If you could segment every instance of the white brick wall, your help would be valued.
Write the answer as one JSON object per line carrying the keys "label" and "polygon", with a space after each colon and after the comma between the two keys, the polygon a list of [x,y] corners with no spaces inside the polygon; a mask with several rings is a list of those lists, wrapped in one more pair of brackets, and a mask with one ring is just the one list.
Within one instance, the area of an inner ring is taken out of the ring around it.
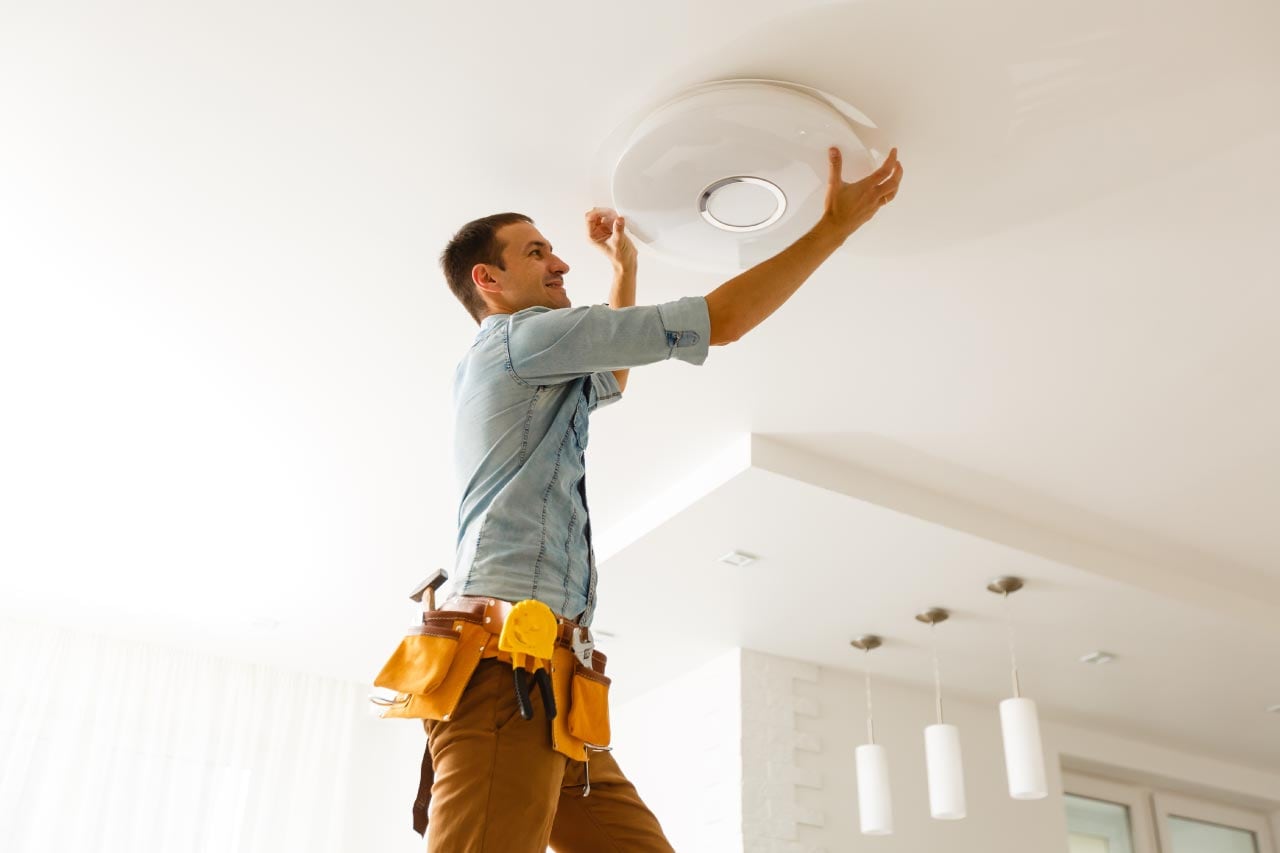
{"label": "white brick wall", "polygon": [[742,800],[744,853],[822,853],[820,828],[826,823],[821,801],[823,782],[817,759],[823,744],[813,725],[820,717],[817,684],[819,674],[817,666],[744,650],[741,657],[742,678]]}

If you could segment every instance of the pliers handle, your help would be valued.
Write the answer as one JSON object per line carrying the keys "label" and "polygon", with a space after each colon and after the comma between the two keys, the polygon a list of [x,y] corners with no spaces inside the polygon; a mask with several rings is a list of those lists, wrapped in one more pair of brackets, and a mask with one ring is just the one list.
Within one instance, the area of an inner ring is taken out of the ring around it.
{"label": "pliers handle", "polygon": [[[533,710],[529,687],[529,672],[522,666],[513,665],[514,686],[519,713],[524,720],[532,720]],[[533,680],[540,691],[545,712],[549,720],[556,719],[557,709],[551,679],[546,669],[539,664],[535,664],[536,668],[532,674]]]}

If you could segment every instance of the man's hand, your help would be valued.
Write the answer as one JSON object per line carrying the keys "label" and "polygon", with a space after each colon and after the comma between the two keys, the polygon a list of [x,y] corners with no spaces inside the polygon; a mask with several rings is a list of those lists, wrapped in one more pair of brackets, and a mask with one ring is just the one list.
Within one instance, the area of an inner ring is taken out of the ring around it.
{"label": "man's hand", "polygon": [[832,147],[829,151],[830,173],[823,215],[814,227],[781,252],[727,281],[706,296],[712,346],[734,342],[772,315],[853,232],[872,218],[877,211],[896,196],[903,172],[895,147],[882,166],[865,179],[851,184],[842,180],[842,159],[839,149]]}
{"label": "man's hand", "polygon": [[[590,240],[607,254],[613,266],[614,278],[610,293],[609,306],[615,309],[630,307],[635,305],[637,258],[636,248],[625,230],[625,219],[609,208],[594,208],[585,214],[588,236]],[[621,389],[626,388],[629,370],[623,369],[612,372]]]}
{"label": "man's hand", "polygon": [[594,208],[585,214],[589,239],[606,253],[616,270],[634,269],[637,255],[635,246],[625,231],[625,218],[618,215],[614,210],[606,208]]}
{"label": "man's hand", "polygon": [[829,151],[830,172],[824,207],[823,219],[834,227],[842,238],[846,238],[872,218],[881,207],[893,200],[897,193],[903,173],[903,169],[897,158],[897,148],[892,149],[885,161],[876,171],[862,180],[852,183],[844,183],[842,176],[842,156],[839,148],[831,147]]}

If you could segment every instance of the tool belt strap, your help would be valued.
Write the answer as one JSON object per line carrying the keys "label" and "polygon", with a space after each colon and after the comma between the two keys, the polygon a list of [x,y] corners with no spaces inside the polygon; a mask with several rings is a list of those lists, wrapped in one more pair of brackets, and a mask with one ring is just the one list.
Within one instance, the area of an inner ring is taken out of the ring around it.
{"label": "tool belt strap", "polygon": [[[506,619],[515,605],[504,600],[484,597],[462,596],[447,601],[437,610],[423,612],[423,627],[428,631],[452,632],[456,622],[461,621],[479,625],[495,637],[500,635]],[[575,621],[557,616],[558,630],[556,646],[573,649],[574,633],[579,627]],[[499,651],[495,641],[487,644],[482,658],[497,658],[508,663],[511,659],[508,653]],[[598,652],[593,652],[593,669],[597,672],[602,672],[606,657]]]}

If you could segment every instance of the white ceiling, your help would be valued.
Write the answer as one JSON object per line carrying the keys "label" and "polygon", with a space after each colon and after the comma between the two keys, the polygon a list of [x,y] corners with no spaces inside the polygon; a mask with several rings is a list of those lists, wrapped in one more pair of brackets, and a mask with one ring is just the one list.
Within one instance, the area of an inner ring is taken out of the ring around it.
{"label": "white ceiling", "polygon": [[[932,687],[931,630],[913,617],[932,606],[946,607],[952,616],[935,629],[945,694],[989,700],[1011,695],[1009,625],[1024,690],[1054,717],[1261,767],[1280,767],[1279,721],[1264,709],[1280,700],[1280,634],[1275,628],[1280,606],[1249,608],[1230,597],[1215,597],[1187,577],[1161,591],[1166,569],[1122,558],[994,512],[801,451],[768,438],[733,442],[710,467],[683,482],[681,509],[636,539],[612,538],[606,576],[601,579],[597,626],[615,636],[603,640],[623,698],[728,647],[740,646],[859,672],[868,662],[848,641],[871,632],[886,642],[868,663],[883,678]],[[1027,584],[1006,603],[986,589],[992,577],[1020,576]],[[725,565],[717,559],[732,549],[760,558],[744,569]],[[1078,659],[1095,650],[1118,656],[1106,666],[1083,665]],[[1071,556],[1089,571],[1054,557]]]}
{"label": "white ceiling", "polygon": [[[8,10],[0,34],[0,584],[3,609],[363,679],[375,671],[406,618],[402,595],[452,554],[455,507],[448,456],[451,368],[475,329],[442,284],[433,258],[466,219],[507,208],[530,212],[572,265],[568,292],[578,303],[605,299],[608,269],[581,235],[581,211],[600,203],[618,127],[687,84],[736,75],[781,78],[816,86],[855,104],[881,127],[873,145],[898,144],[908,171],[901,196],[767,324],[699,369],[667,364],[635,372],[624,404],[600,413],[593,432],[591,496],[598,527],[616,543],[604,564],[606,608],[627,600],[640,555],[663,555],[698,578],[707,557],[758,539],[781,592],[797,564],[815,592],[854,596],[867,572],[904,581],[871,587],[892,637],[912,627],[907,590],[959,579],[951,603],[975,613],[971,638],[954,622],[958,649],[987,648],[980,580],[996,555],[1044,582],[1024,652],[1054,680],[1041,694],[1072,714],[1071,696],[1096,696],[1097,719],[1137,730],[1157,702],[1085,677],[1162,682],[1171,667],[1218,682],[1159,724],[1163,736],[1241,756],[1248,723],[1205,741],[1280,689],[1264,668],[1232,677],[1189,645],[1151,646],[1211,629],[1252,662],[1275,644],[1280,595],[1280,408],[1276,229],[1280,222],[1279,7],[1272,2],[867,3],[658,2],[644,10],[579,2],[455,4],[448,10],[385,3],[33,4]],[[814,474],[721,464],[719,487],[677,488],[748,434],[771,436],[834,469],[864,471],[874,490],[834,490]],[[778,641],[770,650],[836,663],[845,633],[878,627],[796,604],[813,642]],[[641,299],[653,302],[708,290],[718,282],[641,256]],[[1060,661],[1112,639],[1130,667],[1087,676]],[[640,595],[634,612],[613,610],[623,650],[652,600]],[[766,642],[742,623],[724,622],[707,643]],[[716,593],[763,605],[728,574]],[[956,678],[991,691],[985,660]],[[1125,617],[1135,609],[1160,616],[1148,634]],[[897,525],[908,550],[889,549],[881,528]]]}

